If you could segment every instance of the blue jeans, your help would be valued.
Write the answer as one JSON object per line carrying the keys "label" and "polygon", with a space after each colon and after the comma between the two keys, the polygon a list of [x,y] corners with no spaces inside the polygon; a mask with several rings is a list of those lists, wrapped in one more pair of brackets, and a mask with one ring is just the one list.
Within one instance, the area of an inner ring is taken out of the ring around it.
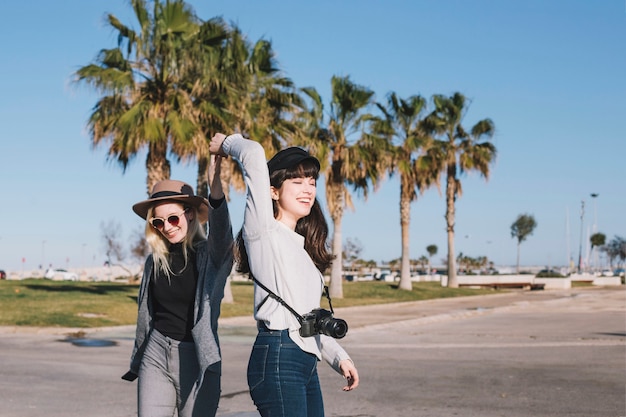
{"label": "blue jeans", "polygon": [[312,354],[305,352],[291,340],[287,330],[269,330],[261,327],[254,343],[248,365],[247,374],[250,395],[262,417],[324,417],[323,401],[317,370],[317,357]]}
{"label": "blue jeans", "polygon": [[174,417],[176,409],[178,417],[214,417],[217,411],[220,394],[220,372],[206,371],[202,386],[196,391],[197,382],[200,370],[194,342],[180,342],[165,336],[153,329],[145,350],[139,372],[138,385],[138,417]]}

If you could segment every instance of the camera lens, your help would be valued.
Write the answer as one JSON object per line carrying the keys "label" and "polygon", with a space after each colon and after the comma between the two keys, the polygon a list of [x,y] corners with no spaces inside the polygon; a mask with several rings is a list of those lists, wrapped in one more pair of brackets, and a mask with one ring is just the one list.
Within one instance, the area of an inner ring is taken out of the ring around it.
{"label": "camera lens", "polygon": [[325,323],[320,323],[321,330],[320,332],[329,336],[339,339],[344,337],[348,331],[348,327],[347,322],[341,319],[329,318],[323,322]]}

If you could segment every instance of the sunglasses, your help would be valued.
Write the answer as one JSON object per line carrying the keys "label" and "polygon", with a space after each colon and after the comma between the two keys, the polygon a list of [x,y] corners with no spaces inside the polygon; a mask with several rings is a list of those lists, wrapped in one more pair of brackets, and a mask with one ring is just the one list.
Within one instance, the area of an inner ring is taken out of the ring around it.
{"label": "sunglasses", "polygon": [[177,215],[171,215],[167,217],[167,219],[162,218],[158,217],[153,217],[149,220],[154,229],[161,230],[165,225],[165,221],[166,221],[176,228],[180,222],[180,217],[185,214],[189,210],[185,209],[184,211]]}

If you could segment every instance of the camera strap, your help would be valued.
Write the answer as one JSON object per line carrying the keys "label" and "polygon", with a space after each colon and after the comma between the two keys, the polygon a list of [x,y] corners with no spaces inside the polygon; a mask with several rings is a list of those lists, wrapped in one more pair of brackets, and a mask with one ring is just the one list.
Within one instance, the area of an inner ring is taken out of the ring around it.
{"label": "camera strap", "polygon": [[288,304],[280,297],[273,292],[260,282],[251,274],[250,275],[251,279],[264,290],[269,294],[263,299],[263,300],[257,307],[257,311],[270,297],[274,299],[286,308],[298,319],[299,323],[303,322],[304,318],[299,314]]}
{"label": "camera strap", "polygon": [[334,311],[332,305],[331,298],[329,294],[329,289],[327,285],[324,285],[324,294],[325,294],[327,299],[328,299],[330,311],[334,316]]}
{"label": "camera strap", "polygon": [[[250,273],[250,278],[258,285],[269,294],[263,299],[263,301],[257,306],[257,310],[266,302],[268,298],[272,298],[278,302],[290,311],[298,320],[301,324],[303,322],[304,318],[299,314],[288,304],[280,297],[273,292],[260,282]],[[334,314],[331,299],[329,293],[329,289],[327,285],[324,285],[324,294],[328,300],[331,313]]]}

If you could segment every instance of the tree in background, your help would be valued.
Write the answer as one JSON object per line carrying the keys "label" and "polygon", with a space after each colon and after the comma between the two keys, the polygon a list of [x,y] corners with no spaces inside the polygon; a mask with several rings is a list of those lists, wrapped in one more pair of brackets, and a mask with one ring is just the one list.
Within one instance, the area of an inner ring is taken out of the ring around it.
{"label": "tree in background", "polygon": [[309,151],[320,159],[325,180],[326,200],[333,226],[332,237],[332,251],[336,260],[332,263],[329,287],[330,296],[334,298],[343,298],[342,276],[342,221],[345,208],[354,209],[349,185],[366,199],[371,185],[376,185],[386,169],[386,159],[382,155],[388,144],[378,136],[370,134],[370,125],[374,118],[368,111],[368,107],[373,104],[374,92],[353,82],[347,77],[333,76],[331,80],[331,100],[327,120],[321,97],[315,89],[311,87],[301,89],[312,102],[311,108],[301,114],[302,135],[299,139],[299,144],[309,147]]}
{"label": "tree in background", "polygon": [[[145,237],[145,232],[143,228],[139,227],[133,231],[130,240],[130,254],[134,264],[141,266],[137,273],[132,275],[131,280],[132,282],[136,282],[140,280],[142,275],[146,259],[150,253],[150,248]],[[105,233],[104,229],[102,233]]]}
{"label": "tree in background", "polygon": [[[143,270],[144,265],[141,261],[135,264],[139,265],[138,271],[134,273],[131,271],[129,266],[124,263],[127,252],[123,247],[122,241],[127,242],[119,235],[122,229],[119,223],[114,220],[110,220],[106,223],[102,221],[100,225],[102,235],[101,235],[106,257],[106,264],[109,266],[116,266],[126,271],[130,280],[134,280],[139,278]],[[144,254],[148,252],[147,243],[143,237],[142,229],[135,232],[135,240],[130,242],[130,251],[129,251],[134,261],[139,252],[143,251]]]}
{"label": "tree in background", "polygon": [[378,105],[379,109],[384,113],[385,117],[384,125],[379,126],[381,133],[388,135],[393,146],[390,171],[390,175],[397,173],[400,177],[400,204],[399,208],[401,231],[401,261],[399,289],[412,290],[410,267],[410,206],[413,201],[417,200],[418,192],[421,194],[433,184],[439,185],[439,172],[429,164],[420,164],[421,160],[418,157],[425,147],[429,139],[422,125],[424,113],[426,109],[426,100],[418,94],[402,100],[393,92],[387,96],[387,106]]}
{"label": "tree in background", "polygon": [[462,273],[463,274],[467,274],[467,271],[469,267],[470,259],[469,257],[463,254],[463,252],[460,252],[456,258],[456,266],[457,264],[459,269]]}
{"label": "tree in background", "polygon": [[[193,42],[189,42],[184,52],[184,66],[181,70],[180,88],[187,93],[191,99],[189,111],[192,115],[192,121],[195,127],[193,135],[187,141],[173,141],[171,149],[178,162],[185,164],[197,163],[197,182],[196,186],[197,194],[202,195],[208,195],[208,178],[207,174],[210,162],[207,139],[213,136],[214,132],[229,132],[232,128],[231,116],[225,110],[229,92],[229,71],[223,68],[224,55],[234,32],[221,18],[214,18],[201,23]],[[222,162],[221,174],[225,196],[228,200],[230,179],[226,174],[230,172],[228,168],[234,163],[227,159]]]}
{"label": "tree in background", "polygon": [[[239,29],[234,26],[223,50],[217,74],[209,77],[220,80],[220,86],[223,93],[223,99],[213,105],[204,105],[207,114],[212,116],[219,107],[220,113],[228,117],[228,122],[220,131],[229,133],[233,131],[260,143],[265,150],[268,159],[279,150],[291,144],[298,131],[298,126],[294,121],[294,115],[302,111],[304,103],[292,81],[284,75],[280,68],[270,41],[261,39],[253,43],[246,39]],[[222,170],[222,179],[239,191],[246,191],[239,164],[229,158]],[[205,103],[209,104],[215,95],[208,91],[204,96]]]}
{"label": "tree in background", "polygon": [[130,0],[139,26],[139,31],[133,30],[110,13],[107,17],[107,23],[117,33],[118,45],[114,48],[101,50],[94,63],[81,67],[75,74],[76,82],[87,84],[103,94],[92,110],[88,124],[93,145],[109,142],[109,158],[117,160],[125,170],[130,162],[142,149],[146,148],[147,192],[149,193],[156,182],[170,177],[171,166],[167,155],[173,143],[191,141],[197,129],[194,119],[192,98],[184,88],[183,74],[188,57],[185,51],[194,41],[200,27],[200,22],[191,8],[182,1],[154,1],[152,10],[148,10],[148,2],[144,0]]}
{"label": "tree in background", "polygon": [[428,254],[428,273],[431,274],[432,272],[432,263],[431,261],[433,256],[437,254],[438,250],[437,246],[433,244],[426,246],[426,250]]}
{"label": "tree in background", "polygon": [[616,236],[600,249],[606,253],[609,263],[609,267],[613,268],[613,263],[616,259],[618,264],[623,266],[626,259],[626,240],[622,237]]}
{"label": "tree in background", "polygon": [[426,268],[428,265],[428,270],[430,270],[430,259],[424,255],[423,255],[418,258],[416,262],[418,263],[421,268],[422,272],[426,272]]}
{"label": "tree in background", "polygon": [[[440,175],[446,174],[446,218],[448,238],[448,286],[457,287],[454,259],[454,201],[462,193],[458,174],[476,169],[487,179],[490,163],[495,159],[495,146],[482,140],[493,135],[493,123],[488,119],[477,122],[468,133],[461,124],[468,107],[464,96],[457,92],[451,97],[433,95],[434,110],[423,120],[424,100],[416,95],[404,100],[390,93],[386,107],[378,105],[385,117],[381,119],[368,112],[374,101],[374,92],[351,81],[349,77],[332,76],[330,109],[326,114],[320,96],[313,87],[298,90],[279,70],[271,43],[267,41],[248,42],[237,27],[228,25],[219,17],[203,22],[183,0],[129,0],[139,29],[134,30],[110,13],[106,21],[117,36],[117,47],[101,50],[94,61],[75,72],[75,82],[91,87],[101,94],[90,114],[88,125],[93,146],[108,144],[108,159],[120,163],[124,171],[136,155],[146,150],[146,186],[148,194],[156,182],[170,177],[170,156],[183,163],[198,162],[197,192],[204,194],[209,157],[205,140],[217,131],[229,132],[233,129],[261,143],[269,154],[289,145],[307,146],[321,161],[328,208],[333,225],[332,248],[337,261],[332,264],[330,290],[332,297],[343,298],[341,222],[345,208],[353,208],[350,187],[365,198],[386,174],[399,173],[401,177],[400,221],[402,230],[401,287],[410,289],[410,260],[408,256],[409,205],[426,187],[439,182]],[[225,192],[231,187],[243,189],[238,164],[226,160],[221,174]],[[309,110],[305,97],[314,103]],[[395,149],[390,146],[395,137]]]}
{"label": "tree in background", "polygon": [[424,164],[437,167],[439,172],[446,176],[446,217],[448,251],[447,258],[448,280],[448,287],[457,288],[458,284],[456,274],[454,236],[455,218],[455,199],[463,194],[459,175],[471,171],[476,171],[486,179],[489,178],[490,164],[495,161],[496,147],[488,140],[493,136],[495,129],[493,122],[489,119],[479,120],[468,132],[462,125],[463,119],[469,108],[469,101],[462,94],[457,92],[451,96],[433,95],[434,111],[425,119],[425,128],[435,136],[434,141],[426,152]]}
{"label": "tree in background", "polygon": [[[598,232],[599,233],[595,233],[590,237],[591,249],[593,255],[595,250],[596,251],[606,243],[606,235]],[[594,265],[597,270],[598,268],[599,270],[598,265]]]}
{"label": "tree in background", "polygon": [[359,260],[359,257],[363,249],[363,246],[360,241],[356,238],[354,239],[348,238],[343,248],[343,259],[345,263],[347,263],[350,270],[354,272],[356,262]]}
{"label": "tree in background", "polygon": [[522,242],[526,240],[526,238],[532,234],[537,224],[533,216],[529,214],[519,214],[515,222],[511,226],[511,236],[517,239],[517,264],[516,271],[519,275],[520,269],[520,247]]}

